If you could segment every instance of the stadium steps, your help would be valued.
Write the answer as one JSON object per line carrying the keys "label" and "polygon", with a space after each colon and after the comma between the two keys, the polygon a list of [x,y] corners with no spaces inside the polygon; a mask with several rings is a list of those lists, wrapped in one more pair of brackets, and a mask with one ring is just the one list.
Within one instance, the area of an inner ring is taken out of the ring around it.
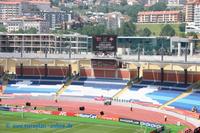
{"label": "stadium steps", "polygon": [[119,91],[111,98],[116,99],[120,96],[120,95],[124,93],[132,87],[132,83],[131,82],[133,81],[129,81],[125,87]]}
{"label": "stadium steps", "polygon": [[8,81],[7,80],[3,80],[2,83],[2,87],[3,93],[6,88],[8,84]]}
{"label": "stadium steps", "polygon": [[64,92],[67,88],[70,84],[71,86],[71,84],[74,79],[75,78],[72,78],[70,79],[64,84],[63,85],[56,93],[56,95],[54,99],[56,100],[58,96]]}
{"label": "stadium steps", "polygon": [[192,93],[192,88],[189,89],[185,92],[184,92],[171,100],[160,106],[159,109],[161,109],[171,104],[176,101],[185,97],[186,97]]}

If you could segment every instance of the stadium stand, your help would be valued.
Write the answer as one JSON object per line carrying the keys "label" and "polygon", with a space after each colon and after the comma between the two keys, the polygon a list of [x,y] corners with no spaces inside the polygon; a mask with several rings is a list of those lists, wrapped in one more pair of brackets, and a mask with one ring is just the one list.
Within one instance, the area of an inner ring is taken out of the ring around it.
{"label": "stadium stand", "polygon": [[163,83],[156,81],[158,82],[144,80],[139,84],[146,85],[151,85],[158,86],[161,88],[159,89],[166,90],[171,90],[182,91],[186,91],[191,84],[176,83],[172,82],[163,82]]}
{"label": "stadium stand", "polygon": [[200,112],[200,101],[199,103],[200,99],[200,93],[197,93],[195,92],[186,97],[178,100],[175,102],[169,105],[174,107],[177,108],[187,110],[193,111],[192,110],[192,108],[195,107],[197,108],[197,112]]}
{"label": "stadium stand", "polygon": [[122,99],[131,101],[142,102],[146,102],[160,105],[165,103],[168,101],[169,101],[178,96],[187,90],[187,86],[188,87],[191,85],[187,85],[172,83],[167,83],[169,82],[164,83],[149,81],[145,81],[145,80],[138,84],[135,84],[127,91],[118,97],[118,99]]}
{"label": "stadium stand", "polygon": [[49,94],[47,93],[54,94],[63,86],[63,85],[66,81],[66,78],[62,77],[48,77],[30,76],[16,76],[16,78],[8,82],[8,84],[5,90],[4,91],[5,94],[20,93],[41,93],[45,94],[43,93]]}
{"label": "stadium stand", "polygon": [[62,95],[82,96],[86,97],[89,96],[93,97],[98,96],[111,97],[124,87],[127,84],[128,80],[111,79],[99,78],[81,78],[77,81],[73,81],[72,83],[65,91]]}

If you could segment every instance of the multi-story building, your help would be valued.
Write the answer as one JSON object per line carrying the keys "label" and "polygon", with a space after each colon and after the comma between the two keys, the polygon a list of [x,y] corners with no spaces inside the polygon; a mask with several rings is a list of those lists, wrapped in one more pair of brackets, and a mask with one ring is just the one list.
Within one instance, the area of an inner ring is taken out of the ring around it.
{"label": "multi-story building", "polygon": [[159,2],[159,0],[148,0],[148,5],[151,6]]}
{"label": "multi-story building", "polygon": [[59,25],[61,28],[62,23],[68,20],[69,17],[68,16],[70,15],[65,12],[61,11],[51,11],[53,12],[46,11],[48,12],[44,11],[38,11],[36,12],[27,12],[23,14],[26,16],[36,16],[42,18],[46,21],[48,22],[48,27],[53,30]]}
{"label": "multi-story building", "polygon": [[193,22],[188,22],[186,26],[186,32],[193,32],[200,33],[200,4],[196,4],[194,7],[194,18]]}
{"label": "multi-story building", "polygon": [[23,11],[29,9],[29,8],[31,9],[33,8],[30,8],[30,5],[42,6],[44,7],[45,5],[45,8],[49,7],[50,9],[50,1],[48,0],[20,0],[12,1],[14,0],[1,0],[0,3],[0,20],[5,20],[9,18],[15,17],[21,15]]}
{"label": "multi-story building", "polygon": [[195,26],[199,28],[200,30],[200,3],[198,4],[196,4],[195,7],[194,14],[194,18]]}
{"label": "multi-story building", "polygon": [[111,12],[113,13],[109,13],[105,15],[106,22],[107,28],[108,29],[115,29],[113,30],[120,28],[124,22],[127,22],[131,19],[127,16],[122,15],[120,12]]}
{"label": "multi-story building", "polygon": [[197,0],[188,0],[186,1],[185,10],[185,21],[188,22],[193,22],[194,20],[194,9],[196,1]]}
{"label": "multi-story building", "polygon": [[9,18],[15,17],[21,14],[22,9],[21,6],[21,2],[8,2],[0,1],[0,20],[5,20]]}
{"label": "multi-story building", "polygon": [[50,34],[10,34],[0,33],[0,52],[21,52],[22,49],[25,53],[45,53],[45,52],[58,54],[69,53],[69,49],[71,48],[71,52],[77,54],[83,52],[87,52],[88,48],[88,36],[84,35],[76,34],[66,34],[62,35]]}
{"label": "multi-story building", "polygon": [[[25,54],[28,55],[37,55],[37,53],[45,53],[54,54],[55,58],[59,54],[69,54],[70,47],[71,49],[71,53],[74,54],[78,54],[82,53],[91,52],[93,43],[92,42],[92,38],[91,36],[76,34],[65,34],[61,35],[51,34],[14,34],[0,33],[0,52],[7,52],[11,54],[12,55],[11,53],[19,53],[23,50],[23,53],[34,53],[32,54]],[[146,55],[151,54],[159,54],[159,50],[161,49],[161,46],[164,42],[164,48],[166,52],[165,54],[169,54],[172,53],[179,56],[184,54],[184,51],[187,45],[188,49],[188,53],[190,53],[190,55],[193,55],[196,40],[191,40],[186,38],[170,37],[148,37],[128,36],[118,36],[117,39],[118,54],[137,54],[137,49],[139,45],[143,50],[142,54]],[[149,50],[145,52],[146,48],[147,49]]]}
{"label": "multi-story building", "polygon": [[186,28],[186,32],[195,32],[200,33],[200,0],[188,0],[186,6],[186,21],[187,23]]}
{"label": "multi-story building", "polygon": [[140,23],[175,23],[182,22],[183,20],[183,19],[182,15],[180,11],[142,11],[144,12],[139,12],[138,15],[137,22]]}
{"label": "multi-story building", "polygon": [[4,22],[5,27],[6,27],[8,32],[18,31],[20,29],[25,30],[29,30],[30,28],[34,28],[36,29],[38,33],[47,33],[49,30],[47,22],[40,18],[34,17],[24,17],[26,16],[22,17],[14,18],[8,20]]}
{"label": "multi-story building", "polygon": [[4,1],[0,1],[0,21],[3,21],[14,17],[25,16],[35,16],[40,17],[47,21],[48,23],[48,27],[52,28],[50,29],[56,29],[54,28],[58,26],[56,25],[61,25],[63,22],[68,20],[68,15],[66,12],[60,11],[56,9],[51,8],[49,0],[17,0],[14,2],[11,0],[2,0]]}

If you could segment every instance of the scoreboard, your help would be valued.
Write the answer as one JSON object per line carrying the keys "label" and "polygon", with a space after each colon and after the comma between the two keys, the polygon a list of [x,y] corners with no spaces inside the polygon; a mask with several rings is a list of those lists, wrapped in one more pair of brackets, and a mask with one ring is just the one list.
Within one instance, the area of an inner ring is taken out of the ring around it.
{"label": "scoreboard", "polygon": [[92,51],[97,52],[117,52],[117,36],[115,35],[95,35],[94,37],[93,35],[93,40]]}

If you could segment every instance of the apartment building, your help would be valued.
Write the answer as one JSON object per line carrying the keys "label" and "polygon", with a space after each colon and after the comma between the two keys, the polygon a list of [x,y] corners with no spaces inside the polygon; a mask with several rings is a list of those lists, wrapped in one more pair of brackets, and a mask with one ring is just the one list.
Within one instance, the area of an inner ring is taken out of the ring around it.
{"label": "apartment building", "polygon": [[47,33],[49,31],[48,24],[46,21],[41,18],[35,17],[30,17],[24,16],[22,17],[18,17],[10,19],[8,19],[8,20],[4,22],[5,27],[6,27],[8,32],[14,32],[20,30],[18,29],[26,30],[30,30],[28,29],[33,28],[37,29],[37,32],[40,33]]}
{"label": "apartment building", "polygon": [[0,1],[0,20],[6,20],[10,18],[15,17],[21,14],[22,9],[21,6],[21,2],[16,1],[15,3],[15,1],[13,2],[5,1],[7,2],[3,1]]}
{"label": "apartment building", "polygon": [[180,11],[142,11],[144,12],[140,12],[138,13],[137,22],[140,23],[175,23],[182,22],[183,20],[183,19],[182,15]]}
{"label": "apartment building", "polygon": [[194,20],[194,12],[195,4],[197,0],[187,0],[185,6],[185,21],[188,22],[193,22]]}

